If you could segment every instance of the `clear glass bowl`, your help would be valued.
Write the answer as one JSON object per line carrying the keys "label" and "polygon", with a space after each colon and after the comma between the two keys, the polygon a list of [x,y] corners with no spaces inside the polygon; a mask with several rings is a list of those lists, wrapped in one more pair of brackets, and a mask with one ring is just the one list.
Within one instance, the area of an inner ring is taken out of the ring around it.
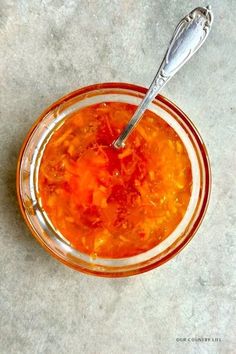
{"label": "clear glass bowl", "polygon": [[186,213],[182,220],[172,234],[151,250],[132,257],[117,259],[111,259],[101,258],[93,259],[73,248],[63,236],[56,232],[50,223],[46,214],[42,211],[37,198],[37,186],[38,170],[44,147],[54,130],[55,126],[69,115],[83,107],[102,102],[123,102],[138,105],[148,89],[134,85],[123,83],[103,83],[82,88],[67,95],[51,105],[38,119],[29,132],[23,144],[19,157],[17,171],[17,190],[20,207],[25,221],[35,237],[50,254],[63,263],[79,271],[99,276],[114,277],[123,277],[141,273],[159,266],[175,256],[191,239],[197,230],[205,214],[209,199],[211,179],[209,161],[206,149],[198,132],[188,117],[175,105],[160,94],[148,108],[170,124],[181,138],[188,152],[192,167],[193,183],[192,193]]}

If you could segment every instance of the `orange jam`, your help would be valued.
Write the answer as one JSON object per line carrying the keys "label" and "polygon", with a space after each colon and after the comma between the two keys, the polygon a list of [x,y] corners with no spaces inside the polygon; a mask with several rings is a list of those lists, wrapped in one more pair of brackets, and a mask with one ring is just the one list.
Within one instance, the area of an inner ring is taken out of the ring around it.
{"label": "orange jam", "polygon": [[39,170],[39,198],[43,209],[47,214],[52,224],[74,248],[93,257],[101,257],[116,258],[133,256],[149,250],[165,239],[176,227],[184,216],[190,199],[192,182],[191,164],[186,150],[181,140],[172,127],[154,113],[147,111],[139,124],[129,137],[124,149],[116,150],[109,146],[120,133],[136,109],[136,106],[124,103],[109,102],[93,105],[82,109],[67,118],[61,126],[53,133],[44,150]]}

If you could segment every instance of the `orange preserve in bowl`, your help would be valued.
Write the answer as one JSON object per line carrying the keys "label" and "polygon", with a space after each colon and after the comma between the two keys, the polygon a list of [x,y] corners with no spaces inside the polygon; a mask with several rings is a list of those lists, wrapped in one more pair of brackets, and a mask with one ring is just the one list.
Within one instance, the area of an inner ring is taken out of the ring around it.
{"label": "orange preserve in bowl", "polygon": [[128,103],[116,102],[103,102],[82,108],[68,116],[54,131],[44,148],[38,172],[38,196],[41,206],[53,228],[77,250],[94,258],[119,258],[135,256],[151,249],[156,246],[169,236],[176,228],[185,214],[190,200],[192,185],[191,165],[187,151],[181,139],[170,125],[153,112],[147,111],[137,127],[130,136],[124,149],[116,150],[110,146],[120,133],[135,111],[136,106]]}

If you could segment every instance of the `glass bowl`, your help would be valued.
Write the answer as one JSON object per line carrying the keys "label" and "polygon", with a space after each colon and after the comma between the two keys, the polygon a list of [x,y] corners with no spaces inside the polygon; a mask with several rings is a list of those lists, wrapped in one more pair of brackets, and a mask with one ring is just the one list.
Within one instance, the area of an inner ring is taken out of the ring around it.
{"label": "glass bowl", "polygon": [[115,259],[99,258],[94,259],[87,255],[80,252],[72,247],[52,226],[46,215],[42,210],[37,198],[38,188],[37,184],[39,164],[46,143],[53,133],[55,127],[69,115],[83,107],[102,102],[123,102],[138,105],[148,90],[139,86],[123,83],[104,83],[89,86],[75,91],[65,96],[54,103],[42,113],[27,135],[20,152],[17,169],[17,193],[22,214],[26,223],[35,237],[50,254],[63,263],[79,271],[99,276],[114,277],[123,277],[141,273],[159,266],[174,257],[190,240],[196,232],[205,214],[209,199],[211,179],[209,161],[206,149],[198,132],[190,120],[178,107],[163,96],[158,95],[148,109],[157,114],[173,127],[182,140],[187,150],[191,163],[193,182],[191,198],[185,215],[174,231],[168,237],[155,247],[143,253],[132,257]]}

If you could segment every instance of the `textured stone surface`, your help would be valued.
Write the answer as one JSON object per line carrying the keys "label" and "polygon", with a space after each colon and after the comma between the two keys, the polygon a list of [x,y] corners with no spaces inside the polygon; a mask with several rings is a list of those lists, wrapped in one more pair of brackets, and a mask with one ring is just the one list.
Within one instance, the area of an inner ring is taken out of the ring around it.
{"label": "textured stone surface", "polygon": [[[206,218],[196,236],[186,248],[174,259],[160,268],[140,276],[116,280],[95,278],[80,274],[58,263],[47,254],[31,236],[24,224],[18,210],[15,193],[15,175],[17,156],[25,134],[41,111],[59,97],[79,87],[97,82],[112,81],[124,81],[148,86],[157,69],[175,25],[184,15],[199,4],[195,1],[135,0],[31,0],[0,0],[0,83],[1,87],[0,98],[0,243],[0,354],[7,354],[55,354],[74,353],[97,354],[150,354],[235,353],[235,266],[236,206],[236,177],[235,63],[236,51],[235,0],[211,0],[215,16],[214,28],[204,47],[199,52],[166,87],[164,94],[179,105],[192,119],[201,133],[209,151],[213,175],[212,197]],[[176,342],[176,337],[196,337],[219,337],[223,340],[219,343]]]}

